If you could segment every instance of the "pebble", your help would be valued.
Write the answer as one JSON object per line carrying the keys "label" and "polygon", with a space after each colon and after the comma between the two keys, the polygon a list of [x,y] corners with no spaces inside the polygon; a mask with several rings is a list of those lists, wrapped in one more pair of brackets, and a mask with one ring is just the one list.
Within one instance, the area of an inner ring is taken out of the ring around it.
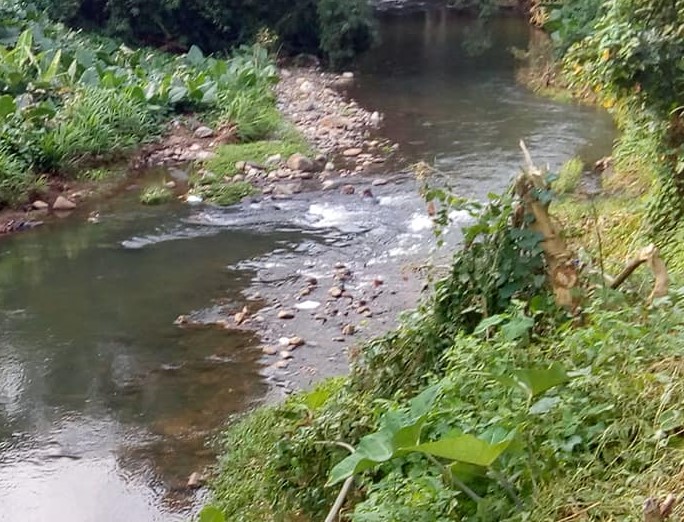
{"label": "pebble", "polygon": [[335,187],[337,184],[335,181],[331,180],[327,180],[323,182],[321,188],[323,190],[329,190],[335,188]]}
{"label": "pebble", "polygon": [[382,186],[387,184],[388,182],[388,180],[384,178],[377,178],[373,180],[371,184],[373,186]]}
{"label": "pebble", "polygon": [[281,351],[279,355],[280,355],[281,359],[285,360],[293,358],[293,354],[290,352],[292,351],[284,350],[282,351]]}
{"label": "pebble", "polygon": [[294,348],[299,347],[304,345],[305,343],[304,339],[298,336],[295,336],[288,339],[288,345]]}
{"label": "pebble", "polygon": [[274,355],[277,353],[277,349],[274,348],[269,346],[266,346],[262,348],[262,352],[266,355]]}
{"label": "pebble", "polygon": [[293,319],[295,316],[294,312],[290,310],[281,310],[278,314],[278,318],[281,319]]}
{"label": "pebble", "polygon": [[346,157],[354,157],[359,155],[363,152],[361,148],[350,148],[345,150],[344,150],[342,154]]}
{"label": "pebble", "polygon": [[346,336],[348,336],[353,335],[356,331],[355,327],[351,324],[346,324],[342,329],[342,334]]}
{"label": "pebble", "polygon": [[350,195],[354,194],[355,190],[355,189],[353,185],[345,185],[340,189],[341,194],[346,195]]}
{"label": "pebble", "polygon": [[37,200],[32,203],[32,208],[36,210],[45,210],[45,209],[49,208],[49,204],[41,200]]}
{"label": "pebble", "polygon": [[278,344],[282,346],[288,346],[290,343],[290,339],[287,337],[280,337],[278,341]]}
{"label": "pebble", "polygon": [[277,361],[274,366],[277,368],[282,369],[287,368],[289,364],[289,360],[287,359],[282,359],[278,361]]}
{"label": "pebble", "polygon": [[313,310],[319,307],[320,303],[316,301],[308,300],[303,302],[295,304],[295,308],[299,309],[300,310]]}
{"label": "pebble", "polygon": [[336,287],[332,287],[329,291],[330,296],[334,298],[338,298],[342,296],[343,292],[342,288]]}
{"label": "pebble", "polygon": [[188,479],[186,486],[187,488],[192,489],[198,489],[196,488],[202,487],[201,486],[203,482],[202,476],[197,472],[193,472]]}
{"label": "pebble", "polygon": [[177,185],[175,181],[171,180],[165,183],[165,185],[166,188],[172,189],[176,188]]}
{"label": "pebble", "polygon": [[206,126],[200,126],[200,127],[196,129],[194,133],[194,137],[200,139],[205,139],[213,136],[214,135],[214,131],[210,128]]}

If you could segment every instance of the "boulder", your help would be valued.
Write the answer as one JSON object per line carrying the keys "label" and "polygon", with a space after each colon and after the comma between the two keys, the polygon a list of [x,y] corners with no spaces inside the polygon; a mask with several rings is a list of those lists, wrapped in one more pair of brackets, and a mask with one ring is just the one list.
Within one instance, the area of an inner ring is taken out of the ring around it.
{"label": "boulder", "polygon": [[53,204],[52,209],[58,211],[67,211],[72,210],[76,208],[76,204],[63,196],[59,195]]}
{"label": "boulder", "polygon": [[214,135],[214,131],[210,128],[206,126],[201,126],[196,129],[194,133],[194,137],[198,139],[204,139],[212,137]]}
{"label": "boulder", "polygon": [[287,167],[291,169],[296,171],[311,172],[316,170],[316,164],[311,159],[300,153],[295,153],[288,158],[287,163]]}

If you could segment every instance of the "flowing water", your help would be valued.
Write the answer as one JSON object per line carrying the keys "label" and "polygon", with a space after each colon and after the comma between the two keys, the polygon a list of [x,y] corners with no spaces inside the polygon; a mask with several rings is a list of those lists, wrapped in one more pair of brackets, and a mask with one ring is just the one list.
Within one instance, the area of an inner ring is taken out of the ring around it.
{"label": "flowing water", "polygon": [[[288,201],[262,201],[228,209],[174,205],[157,208],[140,207],[134,192],[95,205],[102,222],[93,226],[80,214],[0,242],[0,522],[184,521],[201,499],[182,488],[189,474],[212,461],[214,455],[204,444],[228,418],[261,400],[267,392],[256,338],[251,334],[206,328],[182,329],[172,324],[179,314],[210,316],[222,308],[239,308],[256,284],[273,289],[297,269],[330,266],[341,257],[385,272],[428,251],[430,226],[411,179],[373,189],[378,199],[371,201],[331,193],[299,195]],[[518,139],[525,138],[536,160],[556,166],[577,153],[590,163],[609,152],[615,132],[608,116],[592,109],[559,104],[534,96],[515,83],[515,65],[508,48],[525,48],[531,33],[522,20],[498,19],[487,33],[476,31],[478,25],[438,9],[409,16],[384,15],[381,21],[382,43],[362,62],[352,94],[363,105],[386,115],[380,133],[399,143],[405,161],[427,160],[448,174],[458,193],[479,198],[504,186],[520,164]],[[330,356],[331,365],[342,371],[345,362]]]}

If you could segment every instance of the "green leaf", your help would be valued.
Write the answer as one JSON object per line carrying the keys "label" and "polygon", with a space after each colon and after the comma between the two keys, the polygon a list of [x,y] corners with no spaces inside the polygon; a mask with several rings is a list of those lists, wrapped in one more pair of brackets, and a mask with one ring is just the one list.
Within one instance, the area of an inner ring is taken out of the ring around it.
{"label": "green leaf", "polygon": [[504,337],[507,341],[513,341],[527,336],[529,332],[534,325],[534,321],[532,318],[523,316],[513,318],[507,323],[503,325],[501,330]]}
{"label": "green leaf", "polygon": [[211,506],[205,506],[201,511],[199,515],[199,522],[225,522],[225,518],[223,513],[215,507]]}
{"label": "green leaf", "polygon": [[170,103],[174,104],[179,102],[186,96],[187,92],[187,88],[180,86],[173,86],[169,91],[169,99]]}
{"label": "green leaf", "polygon": [[532,405],[529,409],[529,413],[533,415],[537,415],[546,413],[554,408],[560,401],[560,397],[543,397]]}
{"label": "green leaf", "polygon": [[15,113],[17,108],[16,103],[13,97],[9,95],[2,95],[0,98],[0,118],[4,118],[10,115]]}
{"label": "green leaf", "polygon": [[55,54],[49,66],[45,72],[41,76],[41,80],[45,82],[51,82],[56,76],[59,70],[61,60],[62,52],[59,48],[55,53]]}
{"label": "green leaf", "polygon": [[497,314],[484,319],[478,324],[473,333],[475,335],[479,335],[485,332],[490,328],[498,325],[502,323],[505,319],[504,315]]}
{"label": "green leaf", "polygon": [[200,48],[193,44],[186,55],[187,62],[194,66],[199,65],[203,63],[205,59],[203,54]]}
{"label": "green leaf", "polygon": [[453,438],[444,438],[434,442],[425,443],[414,447],[413,450],[439,457],[484,467],[488,467],[507,449],[511,442],[511,438],[495,444],[492,444],[468,434],[464,434]]}
{"label": "green leaf", "polygon": [[411,399],[409,402],[411,417],[416,418],[426,415],[430,410],[442,390],[442,382],[430,386],[425,389],[419,394]]}
{"label": "green leaf", "polygon": [[568,382],[571,378],[559,363],[554,363],[547,368],[517,370],[512,373],[512,378],[514,383],[528,394],[532,398],[541,394],[554,387]]}
{"label": "green leaf", "polygon": [[324,387],[320,387],[306,394],[304,398],[304,403],[309,410],[315,410],[319,408],[325,404],[332,394],[332,390],[328,388]]}

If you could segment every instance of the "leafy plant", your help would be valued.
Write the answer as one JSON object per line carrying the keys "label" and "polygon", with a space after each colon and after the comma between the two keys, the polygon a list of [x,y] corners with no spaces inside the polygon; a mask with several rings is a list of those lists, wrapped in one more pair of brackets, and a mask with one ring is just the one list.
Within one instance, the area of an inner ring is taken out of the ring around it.
{"label": "leafy plant", "polygon": [[173,199],[173,192],[168,188],[163,185],[151,185],[144,189],[140,196],[140,202],[146,205],[157,205],[169,202]]}

